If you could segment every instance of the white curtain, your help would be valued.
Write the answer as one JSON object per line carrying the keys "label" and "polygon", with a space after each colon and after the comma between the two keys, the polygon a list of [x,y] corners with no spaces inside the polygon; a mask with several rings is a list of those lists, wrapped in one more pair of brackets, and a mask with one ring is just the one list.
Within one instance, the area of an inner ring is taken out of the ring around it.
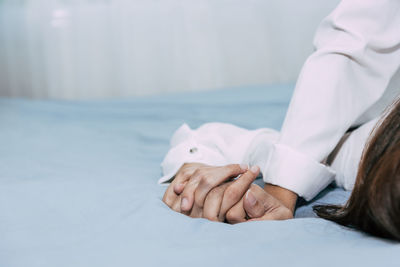
{"label": "white curtain", "polygon": [[119,0],[0,0],[0,96],[43,98],[64,98],[68,99],[129,96],[160,93],[172,91],[213,89],[227,87],[295,81],[304,59],[312,52],[312,38],[319,21],[333,9],[339,0]]}

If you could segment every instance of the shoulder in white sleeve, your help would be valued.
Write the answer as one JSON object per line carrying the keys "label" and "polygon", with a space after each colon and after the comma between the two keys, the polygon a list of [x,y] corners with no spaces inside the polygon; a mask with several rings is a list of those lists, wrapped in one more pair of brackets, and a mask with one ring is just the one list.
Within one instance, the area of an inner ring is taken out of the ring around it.
{"label": "shoulder in white sleeve", "polygon": [[336,175],[335,180],[336,184],[346,190],[352,190],[355,183],[359,165],[364,148],[374,128],[378,121],[378,118],[377,118],[361,126],[352,132],[343,144],[331,164],[331,168],[336,171]]}

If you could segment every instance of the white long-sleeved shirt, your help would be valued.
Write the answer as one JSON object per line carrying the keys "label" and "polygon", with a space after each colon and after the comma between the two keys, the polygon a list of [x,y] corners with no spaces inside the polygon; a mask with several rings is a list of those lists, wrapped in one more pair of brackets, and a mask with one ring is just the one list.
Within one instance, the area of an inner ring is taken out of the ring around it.
{"label": "white long-sleeved shirt", "polygon": [[[197,162],[215,166],[221,166],[229,164],[239,163],[262,166],[261,173],[265,179],[266,168],[264,163],[270,161],[271,153],[279,139],[280,133],[272,129],[265,128],[254,130],[247,130],[230,124],[213,122],[205,124],[195,130],[191,129],[187,124],[183,124],[174,134],[171,140],[171,148],[162,162],[162,167],[164,175],[159,181],[159,183],[170,181],[184,163]],[[330,166],[326,166],[330,171],[335,173],[335,180],[337,185],[349,190],[353,188],[356,177],[358,165],[365,144],[378,119],[374,119],[358,128],[351,133],[340,147]]]}
{"label": "white long-sleeved shirt", "polygon": [[268,151],[268,159],[258,163],[263,171],[263,178],[265,182],[286,188],[309,200],[335,179],[335,169],[321,163],[331,152],[348,129],[354,126],[362,125],[378,117],[386,106],[390,104],[400,92],[400,0],[343,0],[339,5],[319,26],[314,41],[315,51],[307,60],[300,74],[281,132],[275,136],[276,140]]}
{"label": "white long-sleeved shirt", "polygon": [[398,94],[400,89],[400,0],[343,0],[335,10],[322,22],[317,31],[314,42],[316,51],[308,58],[300,74],[281,132],[280,138],[275,146],[264,177],[265,181],[291,190],[308,200],[312,198],[333,180],[334,173],[328,168],[318,163],[332,151],[342,136],[350,127],[360,125],[379,116],[384,108],[390,104]]}

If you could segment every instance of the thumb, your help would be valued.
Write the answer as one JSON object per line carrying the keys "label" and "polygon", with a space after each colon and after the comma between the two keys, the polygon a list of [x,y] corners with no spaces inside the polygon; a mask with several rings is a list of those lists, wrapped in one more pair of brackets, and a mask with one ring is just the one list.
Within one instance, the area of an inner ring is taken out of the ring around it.
{"label": "thumb", "polygon": [[243,207],[249,218],[252,219],[262,217],[265,213],[264,205],[259,201],[257,199],[253,193],[252,194],[251,189],[249,189],[246,193],[243,203]]}

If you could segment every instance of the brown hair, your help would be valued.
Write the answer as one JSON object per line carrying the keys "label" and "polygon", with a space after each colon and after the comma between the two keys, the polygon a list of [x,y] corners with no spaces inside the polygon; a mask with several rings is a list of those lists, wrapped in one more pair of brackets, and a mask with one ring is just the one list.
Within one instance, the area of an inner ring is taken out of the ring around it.
{"label": "brown hair", "polygon": [[380,237],[400,241],[400,102],[398,99],[388,110],[382,120],[375,126],[365,147],[359,165],[355,185],[352,193],[348,201],[344,206],[334,205],[317,205],[312,208],[319,217]]}

